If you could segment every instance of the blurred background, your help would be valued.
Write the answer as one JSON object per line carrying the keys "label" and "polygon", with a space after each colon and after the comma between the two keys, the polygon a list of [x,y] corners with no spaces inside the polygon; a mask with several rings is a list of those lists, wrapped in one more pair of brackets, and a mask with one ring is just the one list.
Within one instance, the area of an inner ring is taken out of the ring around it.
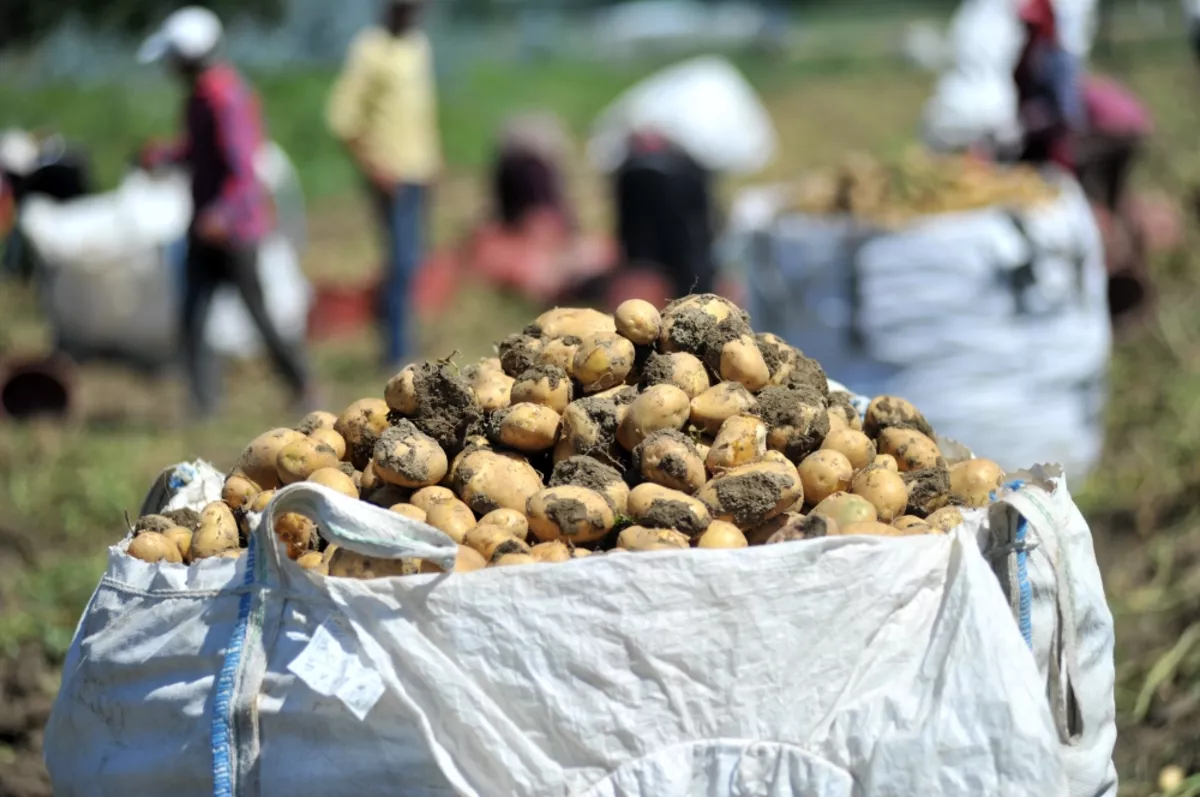
{"label": "blurred background", "polygon": [[[752,184],[792,181],[856,152],[897,160],[918,141],[922,112],[946,53],[942,33],[957,4],[951,2],[778,0],[768,4],[659,0],[607,3],[572,0],[437,0],[425,21],[433,45],[445,166],[432,193],[430,259],[441,267],[427,269],[418,287],[420,353],[432,357],[489,355],[492,342],[524,326],[545,304],[570,295],[500,278],[472,261],[537,261],[541,244],[492,231],[492,167],[500,127],[516,111],[550,111],[560,119],[569,137],[562,174],[579,227],[597,262],[612,259],[610,186],[584,155],[596,117],[626,88],[691,54],[720,53],[745,75],[771,116],[779,145],[765,170],[719,181],[716,204],[726,220],[737,191]],[[1175,209],[1183,221],[1182,238],[1148,258],[1155,301],[1146,316],[1116,337],[1107,382],[1103,452],[1088,478],[1070,484],[1090,520],[1117,624],[1119,738],[1117,752],[1124,796],[1160,794],[1164,766],[1200,774],[1200,419],[1200,255],[1195,254],[1197,190],[1200,186],[1200,73],[1179,3],[1145,0],[1101,2],[1092,64],[1125,83],[1148,108],[1156,123],[1131,178],[1137,191]],[[46,374],[52,415],[25,419],[13,404],[0,414],[0,795],[49,795],[39,741],[76,621],[105,566],[106,552],[162,467],[199,456],[226,468],[248,440],[265,429],[294,423],[283,391],[254,356],[229,363],[224,411],[201,424],[188,423],[186,390],[172,370],[138,369],[104,359],[43,360],[56,346],[56,332],[43,302],[44,288],[36,279],[0,281],[0,385],[24,370]],[[225,51],[260,92],[268,133],[295,167],[295,182],[286,189],[303,272],[312,288],[307,338],[327,410],[382,391],[371,297],[382,254],[360,179],[324,123],[328,93],[352,37],[380,13],[377,0],[229,0],[210,4],[226,21]],[[162,70],[136,64],[137,42],[177,4],[160,0],[7,0],[0,35],[0,126],[61,136],[66,148],[86,154],[94,192],[115,190],[144,142],[178,130],[182,100]],[[1200,780],[1193,778],[1171,794],[1200,794]],[[136,306],[135,315],[156,313],[153,300]]]}

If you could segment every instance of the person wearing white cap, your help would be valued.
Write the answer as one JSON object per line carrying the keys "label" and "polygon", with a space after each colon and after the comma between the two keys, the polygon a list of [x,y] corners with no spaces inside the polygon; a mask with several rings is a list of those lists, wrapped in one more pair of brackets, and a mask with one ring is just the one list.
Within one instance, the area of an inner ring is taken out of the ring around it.
{"label": "person wearing white cap", "polygon": [[415,353],[410,328],[413,315],[410,307],[411,285],[421,263],[424,219],[428,192],[441,167],[432,55],[429,41],[418,25],[422,0],[387,0],[383,22],[360,33],[353,43],[344,68],[331,93],[327,111],[328,124],[335,137],[341,141],[365,178],[383,230],[388,262],[384,285],[384,368],[398,369]]}
{"label": "person wearing white cap", "polygon": [[189,233],[182,325],[185,364],[194,403],[201,416],[214,413],[220,397],[220,378],[217,357],[205,343],[204,326],[214,293],[223,282],[233,283],[239,290],[279,372],[290,387],[299,405],[311,408],[313,395],[305,353],[284,340],[268,315],[257,269],[257,247],[273,226],[270,197],[255,175],[254,162],[263,142],[263,128],[257,96],[236,71],[215,57],[223,34],[220,20],[209,9],[189,7],[173,12],[137,52],[142,63],[164,61],[187,88],[184,135],[179,142],[147,152],[142,162],[151,167],[167,161],[184,164],[191,174],[194,217]]}

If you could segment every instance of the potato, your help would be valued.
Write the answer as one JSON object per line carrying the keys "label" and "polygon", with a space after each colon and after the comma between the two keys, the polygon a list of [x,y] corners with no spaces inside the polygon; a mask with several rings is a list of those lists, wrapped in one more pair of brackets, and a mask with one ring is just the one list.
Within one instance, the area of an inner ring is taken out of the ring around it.
{"label": "potato", "polygon": [[240,559],[247,553],[248,549],[242,548],[232,549],[224,551],[218,554],[214,558]]}
{"label": "potato", "polygon": [[486,562],[492,562],[501,556],[513,553],[530,554],[530,545],[510,534],[500,527],[480,524],[467,531],[462,543],[478,552]]}
{"label": "potato", "polygon": [[770,373],[769,384],[778,385],[783,385],[792,372],[796,362],[796,349],[779,337],[771,333],[760,333],[755,336],[756,343],[762,355]]}
{"label": "potato", "polygon": [[829,418],[830,432],[850,429],[849,425],[844,416],[840,411],[830,407],[826,412]]}
{"label": "potato", "polygon": [[560,415],[551,408],[533,403],[517,403],[508,408],[494,413],[490,420],[489,427],[490,436],[493,442],[510,447],[525,453],[535,453],[553,448],[558,437],[561,421]]}
{"label": "potato", "polygon": [[310,436],[315,432],[322,429],[333,430],[337,420],[337,416],[332,413],[324,411],[315,411],[308,414],[296,425],[295,430],[303,435]]}
{"label": "potato", "polygon": [[525,540],[529,532],[529,526],[527,518],[520,512],[510,509],[499,509],[484,515],[479,521],[479,525],[493,525],[506,531],[521,540]]}
{"label": "potato", "polygon": [[190,530],[182,527],[176,526],[161,533],[176,545],[180,553],[182,561],[186,563],[191,561],[191,542],[194,533]]}
{"label": "potato", "polygon": [[664,528],[675,529],[691,536],[699,535],[710,525],[712,518],[708,509],[701,501],[684,493],[652,483],[643,483],[634,488],[630,493],[628,501],[628,513],[638,524],[650,528]]}
{"label": "potato", "polygon": [[525,458],[513,453],[476,450],[462,461],[455,476],[454,483],[456,492],[474,513],[482,515],[503,507],[524,512],[529,498],[543,488],[541,477]]}
{"label": "potato", "polygon": [[568,458],[581,455],[592,456],[607,462],[618,462],[617,433],[624,408],[619,408],[611,399],[594,396],[572,402],[563,413],[559,441],[554,450],[554,460],[556,464]]}
{"label": "potato", "polygon": [[227,478],[222,490],[221,499],[232,509],[236,511],[245,508],[261,490],[259,486],[244,476],[233,475]]}
{"label": "potato", "polygon": [[934,530],[934,533],[948,533],[965,521],[962,511],[956,507],[945,507],[931,514],[926,518],[926,522],[930,528]]}
{"label": "potato", "polygon": [[903,515],[909,502],[908,489],[903,480],[899,475],[881,467],[868,467],[855,475],[851,487],[851,493],[862,497],[869,501],[877,510],[877,520],[890,524],[894,519]]}
{"label": "potato", "polygon": [[360,495],[359,490],[355,485],[353,479],[337,468],[325,468],[312,472],[307,481],[330,488],[351,498],[358,499]]}
{"label": "potato", "polygon": [[560,563],[572,559],[572,549],[560,541],[553,541],[538,544],[532,547],[530,552],[533,557],[540,562]]}
{"label": "potato", "polygon": [[162,561],[170,563],[183,563],[183,558],[180,550],[175,542],[161,533],[153,531],[145,531],[130,541],[125,553],[130,556],[149,563],[156,563]]}
{"label": "potato", "polygon": [[526,513],[531,531],[540,542],[561,540],[575,544],[585,544],[595,542],[606,536],[613,527],[615,520],[614,514],[608,502],[596,491],[577,486],[568,485],[543,489],[532,496],[527,501]]}
{"label": "potato", "polygon": [[[212,502],[202,510],[200,525],[192,537],[191,551],[193,559],[197,560],[211,557],[239,547],[238,527],[232,512],[223,502]],[[261,500],[264,494],[260,494],[256,501]]]}
{"label": "potato", "polygon": [[733,524],[718,520],[712,522],[708,527],[696,540],[696,547],[716,549],[734,549],[748,547],[748,542],[744,533]]}
{"label": "potato", "polygon": [[617,430],[617,440],[627,450],[631,451],[653,433],[662,430],[681,430],[687,421],[690,411],[690,403],[686,393],[674,385],[660,384],[648,388],[630,404]]}
{"label": "potato", "polygon": [[267,490],[260,493],[256,496],[248,507],[247,511],[259,514],[263,513],[274,496],[276,491],[274,490]]}
{"label": "potato", "polygon": [[[483,569],[487,566],[487,560],[480,554],[472,548],[459,544],[454,572],[471,572]],[[420,567],[420,573],[441,573],[445,572],[441,566],[429,560],[422,560]]]}
{"label": "potato", "polygon": [[934,529],[923,520],[917,517],[909,515],[904,515],[892,521],[892,525],[901,530],[912,530],[919,533],[928,534],[934,533]]}
{"label": "potato", "polygon": [[153,532],[161,533],[178,525],[169,518],[158,514],[152,514],[140,517],[135,523],[133,529],[134,533]]}
{"label": "potato", "polygon": [[445,452],[458,451],[466,437],[476,432],[483,419],[483,411],[478,402],[475,392],[453,364],[447,361],[427,362],[416,367],[414,380],[418,410],[410,419],[413,425],[423,433],[434,439]]}
{"label": "potato", "polygon": [[725,343],[720,349],[719,366],[715,369],[724,380],[741,383],[748,391],[756,392],[766,386],[770,380],[770,372],[753,336],[747,333]]}
{"label": "potato", "polygon": [[905,483],[908,495],[907,513],[922,517],[926,517],[934,512],[957,502],[950,492],[950,483],[949,472],[939,460],[939,465],[935,467],[907,471],[900,475]]}
{"label": "potato", "polygon": [[570,373],[575,356],[582,341],[576,337],[568,336],[546,340],[538,356],[538,363],[545,366],[555,367],[566,373]]}
{"label": "potato", "polygon": [[863,430],[869,437],[878,438],[886,428],[905,428],[914,430],[931,439],[934,434],[932,428],[921,413],[907,400],[891,396],[878,396],[868,405],[863,424]]}
{"label": "potato", "polygon": [[854,471],[851,461],[839,451],[821,449],[807,456],[797,467],[803,486],[803,493],[808,504],[816,505],[834,493],[848,491]]}
{"label": "potato", "polygon": [[857,523],[877,521],[878,511],[872,503],[861,496],[845,493],[835,493],[816,505],[809,516],[821,516],[832,520],[839,529],[845,529]]}
{"label": "potato", "polygon": [[670,429],[665,429],[653,433],[634,449],[632,460],[634,470],[648,481],[689,494],[696,493],[708,479],[704,463],[690,438],[680,432]]}
{"label": "potato", "polygon": [[409,365],[404,368],[387,382],[384,391],[384,399],[389,409],[405,416],[411,416],[417,414],[419,405],[415,383],[416,373],[416,365]]}
{"label": "potato", "polygon": [[503,373],[503,366],[501,361],[498,357],[480,358],[475,365],[480,369],[486,371],[493,371]]}
{"label": "potato", "polygon": [[633,367],[636,355],[633,344],[627,339],[613,332],[596,334],[583,339],[572,363],[571,375],[582,385],[586,393],[594,393],[623,384]]}
{"label": "potato", "polygon": [[941,458],[941,453],[937,446],[930,438],[915,430],[893,427],[882,430],[878,437],[879,451],[894,457],[901,472],[905,472],[937,467]]}
{"label": "potato", "polygon": [[864,433],[847,428],[831,430],[822,444],[822,449],[837,451],[843,454],[850,462],[854,470],[861,470],[872,464],[876,457],[876,446]]}
{"label": "potato", "polygon": [[418,488],[435,485],[447,474],[448,462],[446,454],[436,440],[420,431],[417,427],[407,420],[402,420],[395,426],[389,428],[380,435],[376,443],[371,464],[375,474],[387,483],[401,487]]}
{"label": "potato", "polygon": [[990,503],[992,493],[1000,488],[1004,475],[1003,469],[993,461],[985,459],[971,459],[957,464],[950,469],[950,484],[951,494],[970,507],[984,507]]}
{"label": "potato", "polygon": [[896,459],[892,455],[886,454],[877,454],[872,464],[877,465],[893,472],[899,472],[899,467]]}
{"label": "potato", "polygon": [[517,553],[502,555],[491,566],[498,567],[521,566],[525,565],[538,564],[538,560],[529,554]]}
{"label": "potato", "polygon": [[835,536],[839,533],[836,521],[823,516],[811,515],[809,516],[795,516],[788,524],[766,539],[765,544],[771,545],[800,540],[817,539],[827,536]]}
{"label": "potato", "polygon": [[533,323],[527,332],[551,338],[573,337],[584,338],[594,334],[615,333],[617,329],[614,317],[590,308],[555,308],[542,313]]}
{"label": "potato", "polygon": [[757,406],[756,399],[738,382],[725,382],[714,386],[692,399],[690,403],[689,414],[691,423],[700,429],[710,434],[716,435],[726,420],[736,415],[753,413]]}
{"label": "potato", "polygon": [[790,460],[798,462],[819,449],[829,432],[829,418],[824,397],[812,388],[794,388],[771,386],[761,391],[758,397],[758,414],[768,426],[767,444],[769,449],[783,453]]}
{"label": "potato", "polygon": [[317,537],[316,525],[310,518],[298,513],[284,513],[275,518],[274,529],[277,538],[287,546],[287,552],[290,559],[295,560],[314,547]]}
{"label": "potato", "polygon": [[478,405],[485,411],[492,412],[508,407],[513,402],[512,391],[516,380],[499,370],[485,369],[478,365],[473,365],[463,370],[463,376],[474,393]]}
{"label": "potato", "polygon": [[730,522],[743,529],[751,529],[782,513],[804,495],[803,486],[795,467],[788,463],[765,459],[761,462],[735,468],[716,476],[701,489],[697,496],[706,506],[714,519]]}
{"label": "potato", "polygon": [[715,474],[730,469],[762,460],[766,453],[767,428],[760,418],[748,415],[736,415],[726,419],[721,426],[706,458],[706,465],[709,471]]}
{"label": "potato", "polygon": [[840,528],[837,534],[841,536],[885,536],[890,537],[913,536],[922,535],[922,531],[916,527],[900,528],[876,521],[864,521],[855,523],[849,526]]}
{"label": "potato", "polygon": [[386,402],[378,399],[366,398],[352,403],[339,418],[334,428],[343,438],[347,445],[349,461],[359,470],[363,470],[370,461],[380,435],[389,427],[388,420],[389,408]]}
{"label": "potato", "polygon": [[303,569],[315,572],[320,572],[324,570],[322,553],[315,551],[310,551],[302,555],[295,560],[297,565]]}
{"label": "potato", "polygon": [[481,450],[492,450],[491,442],[485,437],[480,435],[473,435],[467,438],[465,446],[454,457],[451,461],[449,469],[446,477],[443,481],[443,485],[453,485],[457,472],[459,466],[463,460],[476,451]]}
{"label": "potato", "polygon": [[617,544],[618,549],[639,552],[676,549],[687,550],[690,546],[690,539],[688,535],[677,530],[665,528],[647,528],[640,526],[631,526],[619,532]]}
{"label": "potato", "polygon": [[727,299],[711,294],[695,294],[672,301],[662,312],[662,331],[659,338],[659,350],[664,353],[683,352],[699,354],[704,351],[706,343],[705,338],[720,324],[727,320],[744,327],[748,320],[748,315]]}
{"label": "potato", "polygon": [[323,428],[315,431],[309,435],[310,439],[317,441],[326,445],[333,449],[339,461],[345,459],[347,448],[344,438],[331,428]]}
{"label": "potato", "polygon": [[516,334],[506,337],[498,346],[498,350],[503,372],[514,379],[541,362],[541,355],[544,343],[541,338],[523,334]]}
{"label": "potato", "polygon": [[340,460],[336,451],[329,445],[311,437],[304,437],[284,447],[277,456],[276,467],[279,480],[282,484],[286,485],[304,481],[315,471],[324,468],[337,466]]}
{"label": "potato", "polygon": [[366,580],[380,578],[411,575],[418,572],[420,565],[419,559],[387,559],[364,556],[340,547],[329,560],[328,572],[331,577]]}
{"label": "potato", "polygon": [[616,331],[637,345],[650,345],[656,342],[661,333],[662,319],[657,309],[649,302],[638,299],[632,299],[621,303],[614,312]]}
{"label": "potato", "polygon": [[467,504],[457,499],[433,503],[429,506],[425,522],[442,531],[458,543],[462,544],[467,534],[476,524],[476,518]]}
{"label": "potato", "polygon": [[399,503],[389,507],[389,511],[394,512],[403,516],[421,523],[426,523],[428,516],[425,511],[409,503]]}
{"label": "potato", "polygon": [[583,487],[594,490],[604,496],[616,515],[626,514],[630,490],[619,471],[591,457],[583,456],[575,456],[563,460],[555,465],[548,486],[552,487],[571,485]]}
{"label": "potato", "polygon": [[681,389],[688,396],[689,400],[698,396],[710,388],[711,384],[707,368],[697,357],[684,351],[666,354],[652,354],[642,367],[640,377],[640,386],[644,389],[660,384],[671,384]]}
{"label": "potato", "polygon": [[430,486],[419,490],[413,494],[409,502],[414,506],[428,513],[434,505],[458,500],[454,492],[446,487],[438,486]]}
{"label": "potato", "polygon": [[281,486],[277,469],[277,459],[281,450],[289,444],[306,438],[301,433],[291,429],[277,428],[263,434],[253,440],[237,460],[236,469],[241,471],[247,478],[264,489],[271,489]]}

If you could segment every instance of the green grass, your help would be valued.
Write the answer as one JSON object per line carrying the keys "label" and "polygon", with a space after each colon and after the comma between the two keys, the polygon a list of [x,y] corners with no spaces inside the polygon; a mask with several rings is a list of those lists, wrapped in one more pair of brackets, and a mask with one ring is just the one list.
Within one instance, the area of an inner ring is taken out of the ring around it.
{"label": "green grass", "polygon": [[[1118,701],[1122,735],[1118,750],[1125,796],[1150,796],[1159,768],[1172,762],[1200,772],[1200,650],[1171,651],[1200,609],[1200,400],[1200,328],[1195,323],[1200,267],[1193,224],[1185,251],[1154,263],[1160,299],[1154,318],[1115,349],[1106,456],[1090,484],[1071,484],[1093,525],[1118,628]],[[226,467],[257,431],[290,422],[280,390],[251,365],[228,374],[229,404],[225,417],[197,429],[180,426],[182,394],[177,382],[144,382],[117,371],[89,367],[80,377],[81,417],[66,426],[0,424],[0,653],[32,643],[59,657],[104,566],[104,552],[121,534],[123,514],[136,512],[144,491],[163,466],[199,455]],[[787,65],[746,57],[739,61],[765,96],[780,130],[783,149],[765,180],[788,177],[854,149],[894,155],[911,142],[930,78],[900,68],[851,67],[832,57]],[[577,134],[585,131],[592,115],[648,66],[601,70],[588,64],[481,68],[462,74],[443,95],[443,128],[452,177],[436,197],[446,236],[468,221],[482,194],[478,168],[485,164],[493,129],[508,111],[537,105],[557,110]],[[346,275],[366,272],[373,249],[369,222],[355,197],[353,176],[320,121],[328,75],[309,74],[259,78],[273,132],[296,159],[313,202],[313,247],[306,265],[315,274]],[[143,136],[170,131],[178,102],[168,87],[149,81],[145,86],[82,91],[55,87],[31,94],[0,88],[0,123],[51,123],[94,147],[105,180],[114,180],[127,153]],[[1138,90],[1156,113],[1158,129],[1135,180],[1183,202],[1200,179],[1200,148],[1195,139],[1200,78],[1181,43],[1111,65]],[[423,329],[426,354],[441,357],[457,351],[464,360],[488,351],[489,342],[524,324],[535,308],[479,290],[470,290],[452,312]],[[373,340],[362,338],[315,347],[314,357],[335,409],[362,395],[379,395],[383,378],[373,370]],[[5,286],[0,292],[0,347],[36,352],[47,340],[31,294]],[[598,178],[577,167],[571,180],[574,193],[598,206],[590,219],[602,218]]]}

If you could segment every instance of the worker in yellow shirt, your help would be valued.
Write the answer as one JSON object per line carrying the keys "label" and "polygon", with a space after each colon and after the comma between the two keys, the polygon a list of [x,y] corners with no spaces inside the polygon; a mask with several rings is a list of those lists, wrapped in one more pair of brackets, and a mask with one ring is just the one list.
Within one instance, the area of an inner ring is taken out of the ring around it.
{"label": "worker in yellow shirt", "polygon": [[413,281],[422,260],[422,241],[427,194],[440,169],[441,161],[431,49],[428,39],[418,26],[422,0],[386,0],[382,25],[365,29],[353,42],[343,70],[332,91],[327,113],[330,130],[343,144],[365,178],[383,230],[389,268],[384,281],[384,367],[397,370],[415,354],[410,324],[414,314],[409,306]]}

